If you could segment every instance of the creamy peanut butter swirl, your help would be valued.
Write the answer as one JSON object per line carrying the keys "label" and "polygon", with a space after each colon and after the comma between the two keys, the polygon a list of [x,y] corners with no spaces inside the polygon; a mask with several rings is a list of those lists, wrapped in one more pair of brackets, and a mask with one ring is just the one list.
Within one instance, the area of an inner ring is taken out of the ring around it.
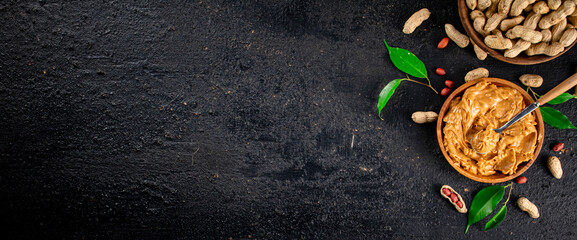
{"label": "creamy peanut butter swirl", "polygon": [[[491,175],[500,172],[504,174],[514,174],[520,164],[531,160],[535,150],[538,136],[535,112],[531,113],[503,131],[500,135],[492,130],[503,125],[526,107],[522,94],[513,88],[497,86],[486,81],[482,81],[467,89],[462,96],[454,99],[450,104],[448,111],[443,119],[445,125],[443,129],[445,149],[456,165],[476,175]],[[475,144],[476,152],[470,145]]]}

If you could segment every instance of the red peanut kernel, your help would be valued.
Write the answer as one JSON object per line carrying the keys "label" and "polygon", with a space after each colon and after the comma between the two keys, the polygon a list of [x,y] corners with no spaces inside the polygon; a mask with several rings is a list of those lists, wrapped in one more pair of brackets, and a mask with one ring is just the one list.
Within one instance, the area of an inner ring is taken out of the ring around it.
{"label": "red peanut kernel", "polygon": [[456,203],[459,208],[462,208],[463,207],[463,203],[459,201],[457,202]]}
{"label": "red peanut kernel", "polygon": [[449,95],[450,91],[451,91],[450,88],[445,88],[441,90],[441,96],[445,96]]}
{"label": "red peanut kernel", "polygon": [[553,151],[557,151],[555,152],[563,150],[564,146],[564,144],[562,143],[558,143],[553,147]]}
{"label": "red peanut kernel", "polygon": [[440,49],[441,49],[445,48],[448,44],[449,43],[449,39],[450,38],[446,37],[444,38],[439,42],[437,47]]}
{"label": "red peanut kernel", "polygon": [[440,68],[436,68],[435,73],[440,76],[444,76],[446,73],[446,71],[444,69]]}
{"label": "red peanut kernel", "polygon": [[523,176],[519,176],[521,177],[518,177],[515,179],[516,183],[521,184],[523,184],[527,182],[527,178]]}
{"label": "red peanut kernel", "polygon": [[459,201],[459,200],[456,194],[452,194],[450,195],[451,201],[455,203]]}
{"label": "red peanut kernel", "polygon": [[444,195],[445,194],[447,196],[449,196],[453,193],[449,190],[450,189],[444,188],[442,190]]}
{"label": "red peanut kernel", "polygon": [[454,86],[454,82],[450,80],[446,80],[445,83],[445,85],[449,88],[453,88]]}

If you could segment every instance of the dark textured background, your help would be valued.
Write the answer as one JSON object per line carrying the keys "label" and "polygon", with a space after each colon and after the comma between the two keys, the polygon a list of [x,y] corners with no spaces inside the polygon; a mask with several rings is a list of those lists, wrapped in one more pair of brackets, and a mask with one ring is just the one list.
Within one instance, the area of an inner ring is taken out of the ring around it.
{"label": "dark textured background", "polygon": [[[393,46],[409,49],[426,63],[435,89],[442,89],[445,78],[462,85],[464,73],[479,66],[489,68],[492,76],[516,81],[522,73],[542,74],[546,83],[536,91],[543,93],[573,73],[577,54],[575,49],[551,62],[533,66],[515,66],[490,59],[478,61],[471,47],[462,50],[452,43],[445,49],[436,49],[437,42],[444,36],[443,24],[452,23],[462,31],[455,1],[211,1],[23,1],[5,0],[0,2],[0,224],[3,236],[13,239],[229,239],[506,239],[577,239],[577,161],[574,152],[576,131],[546,128],[545,145],[538,160],[526,173],[529,183],[514,186],[507,218],[497,229],[482,232],[486,219],[472,226],[468,234],[463,235],[467,219],[438,194],[440,186],[447,183],[460,192],[468,206],[476,192],[489,184],[476,183],[460,175],[447,164],[439,150],[433,124],[417,125],[409,119],[412,112],[420,110],[438,111],[445,99],[424,86],[403,82],[384,111],[382,121],[375,114],[378,93],[388,81],[405,76],[392,66],[382,40],[386,39]],[[561,157],[565,172],[562,180],[553,179],[544,163],[554,144],[561,140],[570,151]],[[401,27],[410,14],[426,6],[433,14],[413,35],[403,35]],[[513,204],[519,196],[525,196],[540,207],[541,218],[533,220]],[[555,107],[577,122],[575,101]],[[443,66],[449,74],[442,78],[433,74],[434,68]]]}

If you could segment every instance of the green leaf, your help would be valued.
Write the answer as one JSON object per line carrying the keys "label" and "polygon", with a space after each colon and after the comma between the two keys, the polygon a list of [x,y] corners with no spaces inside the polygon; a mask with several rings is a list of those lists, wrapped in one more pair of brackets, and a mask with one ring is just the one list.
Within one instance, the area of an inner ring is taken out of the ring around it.
{"label": "green leaf", "polygon": [[471,204],[471,207],[468,214],[468,222],[467,227],[465,233],[466,233],[471,225],[479,221],[487,216],[492,213],[495,209],[497,205],[503,198],[504,192],[505,187],[501,186],[490,186],[483,189],[476,194]]}
{"label": "green leaf", "polygon": [[544,122],[551,126],[555,128],[562,129],[577,129],[571,122],[567,117],[557,110],[553,108],[549,107],[541,107],[538,109],[540,109],[543,119]]}
{"label": "green leaf", "polygon": [[562,93],[562,94],[551,100],[547,103],[554,105],[563,103],[574,98],[575,98],[575,96],[571,94],[567,93]]}
{"label": "green leaf", "polygon": [[384,42],[389,52],[389,56],[393,64],[400,70],[407,74],[420,78],[427,78],[427,73],[425,65],[419,58],[409,51],[405,49],[399,48],[390,47],[384,39]]}
{"label": "green leaf", "polygon": [[489,230],[497,226],[505,219],[507,212],[506,205],[503,205],[501,209],[499,211],[494,217],[489,220],[485,226],[485,231]]}
{"label": "green leaf", "polygon": [[385,106],[402,80],[401,79],[397,79],[388,83],[382,90],[379,95],[378,106],[378,112],[380,118],[382,119],[380,116],[381,115],[381,111]]}

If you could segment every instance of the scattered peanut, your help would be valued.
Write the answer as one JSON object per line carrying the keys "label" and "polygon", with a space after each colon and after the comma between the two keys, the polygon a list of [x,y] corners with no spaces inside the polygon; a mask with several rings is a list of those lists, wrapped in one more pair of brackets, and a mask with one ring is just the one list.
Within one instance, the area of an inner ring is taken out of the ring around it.
{"label": "scattered peanut", "polygon": [[416,12],[405,22],[403,30],[403,33],[408,34],[409,34],[413,33],[415,29],[419,26],[426,20],[430,17],[430,11],[426,8],[424,8]]}
{"label": "scattered peanut", "polygon": [[536,13],[543,14],[547,14],[550,10],[550,9],[545,1],[539,1],[533,5],[533,9],[532,10]]}
{"label": "scattered peanut", "polygon": [[507,16],[506,14],[502,13],[497,13],[487,19],[484,29],[484,31],[489,32],[493,31],[494,30],[498,27],[502,20],[504,20]]}
{"label": "scattered peanut", "polygon": [[556,9],[566,16],[574,15],[575,13],[575,9],[577,8],[576,4],[577,4],[574,0],[573,1],[569,0],[565,0],[567,1],[564,1],[559,9]]}
{"label": "scattered peanut", "polygon": [[531,46],[531,42],[523,40],[518,40],[515,44],[511,49],[507,49],[504,53],[504,56],[508,58],[513,58],[517,56],[522,52],[526,50]]}
{"label": "scattered peanut", "polygon": [[498,11],[499,13],[504,14],[508,14],[510,10],[513,0],[501,0],[500,2],[499,0]]}
{"label": "scattered peanut", "polygon": [[474,10],[477,6],[477,0],[466,0],[466,5],[470,8],[468,9]]}
{"label": "scattered peanut", "polygon": [[465,35],[460,32],[451,24],[445,24],[445,30],[448,37],[453,41],[460,47],[462,48],[466,47],[469,43],[469,38]]}
{"label": "scattered peanut", "polygon": [[505,38],[499,33],[491,35],[489,35],[484,39],[484,43],[489,47],[494,49],[503,50],[510,49],[513,45],[511,40],[507,38]]}
{"label": "scattered peanut", "polygon": [[[575,3],[571,1],[566,1],[562,3],[562,5],[558,9],[548,14],[542,18],[539,22],[538,26],[542,29],[546,29],[556,24],[565,19],[574,12],[575,8]],[[549,6],[550,10],[555,8],[552,8],[550,4]]]}
{"label": "scattered peanut", "polygon": [[547,165],[550,171],[555,178],[560,179],[562,178],[563,172],[559,158],[555,156],[550,156],[547,160]]}
{"label": "scattered peanut", "polygon": [[463,213],[467,213],[467,209],[462,198],[454,189],[447,185],[443,185],[441,188],[441,195],[445,198],[449,200],[452,205],[454,205],[458,212]]}
{"label": "scattered peanut", "polygon": [[541,86],[543,82],[543,78],[539,75],[533,74],[524,74],[520,76],[519,79],[525,86],[537,88]]}
{"label": "scattered peanut", "polygon": [[435,73],[440,76],[444,76],[446,73],[446,71],[442,68],[436,68]]}
{"label": "scattered peanut", "polygon": [[528,48],[525,53],[529,56],[544,54],[546,49],[549,47],[549,44],[545,42],[541,42],[541,43],[535,45],[535,44]]}
{"label": "scattered peanut", "polygon": [[441,91],[440,95],[443,96],[448,96],[450,93],[451,89],[449,88],[443,88]]}
{"label": "scattered peanut", "polygon": [[547,29],[558,23],[563,20],[566,16],[564,16],[561,12],[555,11],[552,12],[546,15],[540,19],[538,24],[539,28],[543,29]]}
{"label": "scattered peanut", "polygon": [[491,0],[477,0],[477,8],[481,11],[485,10],[486,9],[491,6],[492,2]]}
{"label": "scattered peanut", "polygon": [[552,38],[551,40],[552,42],[556,42],[559,41],[562,35],[566,28],[567,24],[567,20],[565,19],[556,24],[551,29],[552,34]]}
{"label": "scattered peanut", "polygon": [[468,82],[477,79],[487,77],[489,76],[489,70],[485,68],[478,68],[473,70],[472,70],[467,73],[464,78],[465,82]]}
{"label": "scattered peanut", "polygon": [[529,6],[530,2],[529,0],[516,0],[512,3],[509,15],[515,17],[520,15],[523,11],[523,10]]}
{"label": "scattered peanut", "polygon": [[517,184],[523,184],[527,182],[527,178],[523,176],[520,176],[516,178],[515,181]]}
{"label": "scattered peanut", "polygon": [[524,197],[522,197],[517,200],[517,204],[521,210],[527,212],[531,218],[539,218],[540,215],[538,209],[535,204],[534,204]]}
{"label": "scattered peanut", "polygon": [[439,115],[435,112],[429,111],[425,112],[419,111],[418,112],[414,112],[412,115],[412,120],[416,123],[420,124],[427,123],[435,122],[437,120],[438,116]]}
{"label": "scattered peanut", "polygon": [[555,10],[559,8],[561,6],[562,0],[548,0],[548,7],[553,10]]}
{"label": "scattered peanut", "polygon": [[545,48],[544,54],[548,56],[553,56],[557,55],[562,52],[563,52],[564,48],[564,46],[562,43],[558,42],[555,42]]}
{"label": "scattered peanut", "polygon": [[500,30],[504,32],[515,26],[519,25],[525,18],[524,16],[517,16],[511,19],[507,19],[503,20],[500,24]]}
{"label": "scattered peanut", "polygon": [[554,146],[552,150],[555,151],[555,152],[560,151],[564,148],[564,144],[560,142],[561,143],[558,143]]}
{"label": "scattered peanut", "polygon": [[532,43],[538,43],[542,41],[543,36],[540,31],[532,30],[523,26],[518,25],[513,28],[512,27],[512,32],[513,36],[518,37],[524,40],[528,41]]}
{"label": "scattered peanut", "polygon": [[486,36],[490,33],[484,30],[484,28],[486,23],[486,19],[483,17],[479,17],[475,19],[473,23],[473,28],[484,37],[485,36]]}
{"label": "scattered peanut", "polygon": [[446,80],[445,82],[445,86],[449,88],[453,88],[454,86],[454,82],[450,80]]}
{"label": "scattered peanut", "polygon": [[475,10],[470,13],[470,17],[473,21],[474,20],[479,17],[481,17],[485,18],[485,14],[480,10]]}
{"label": "scattered peanut", "polygon": [[539,22],[542,17],[542,14],[534,12],[532,12],[528,14],[523,24],[524,27],[528,28],[533,30],[537,28]]}
{"label": "scattered peanut", "polygon": [[573,28],[565,30],[559,41],[563,46],[568,47],[577,39],[577,29]]}
{"label": "scattered peanut", "polygon": [[445,48],[448,44],[449,40],[450,39],[446,37],[442,39],[438,44],[437,48],[441,49]]}
{"label": "scattered peanut", "polygon": [[480,47],[473,43],[474,51],[476,55],[479,60],[485,60],[488,54],[482,49]]}

